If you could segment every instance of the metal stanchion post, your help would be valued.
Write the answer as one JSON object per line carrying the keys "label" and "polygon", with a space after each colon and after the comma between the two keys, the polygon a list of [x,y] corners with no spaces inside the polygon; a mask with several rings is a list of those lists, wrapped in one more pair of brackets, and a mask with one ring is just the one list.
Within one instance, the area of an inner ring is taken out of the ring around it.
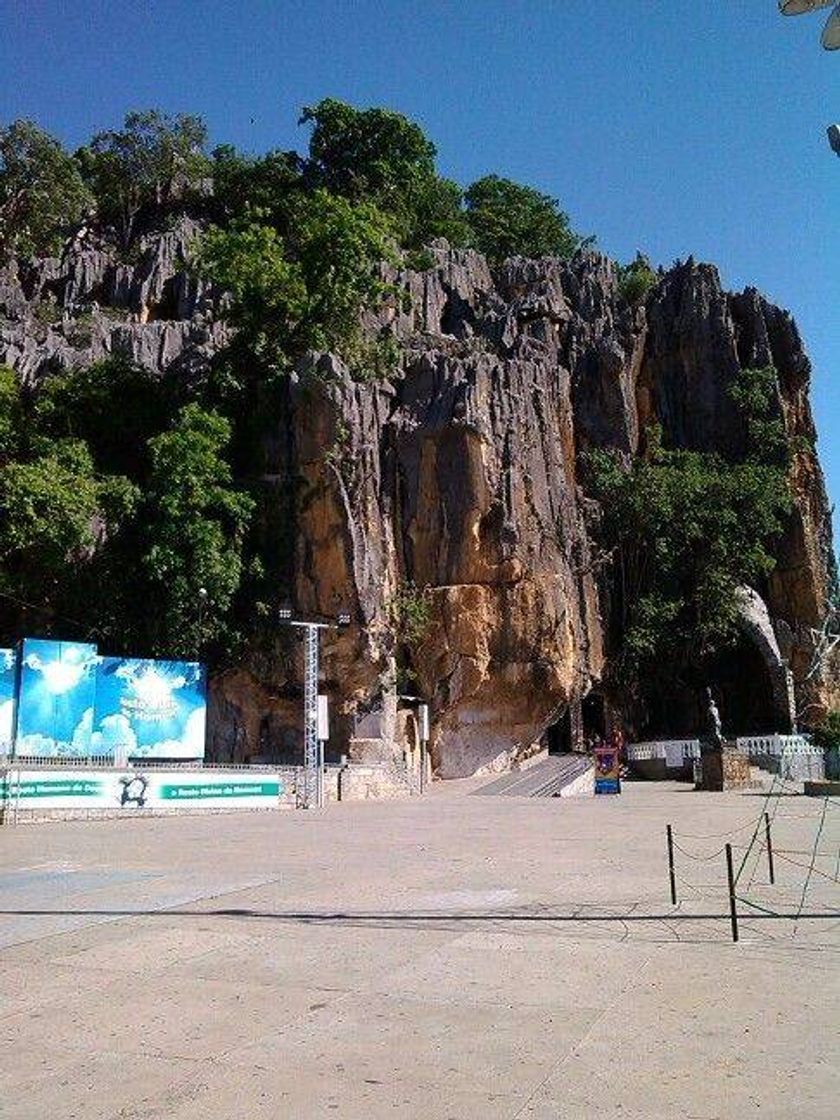
{"label": "metal stanchion post", "polygon": [[769,814],[765,811],[764,815],[765,827],[766,845],[769,869],[769,880],[771,885],[775,884],[774,864]]}
{"label": "metal stanchion post", "polygon": [[674,855],[672,827],[669,823],[666,827],[667,846],[671,900],[673,906],[677,904]]}
{"label": "metal stanchion post", "polygon": [[732,935],[733,942],[739,941],[735,889],[735,882],[733,868],[732,848],[730,843],[726,843],[725,848],[726,856],[730,911]]}

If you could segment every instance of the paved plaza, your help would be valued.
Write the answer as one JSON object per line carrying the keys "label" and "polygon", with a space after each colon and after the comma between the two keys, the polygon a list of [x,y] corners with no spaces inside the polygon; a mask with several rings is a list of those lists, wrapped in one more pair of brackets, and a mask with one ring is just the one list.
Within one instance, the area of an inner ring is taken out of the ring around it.
{"label": "paved plaza", "polygon": [[[816,837],[819,853],[806,891],[805,910],[830,916],[793,924],[758,911],[742,919],[740,943],[730,941],[722,843],[731,838],[739,862],[766,802],[758,792],[698,794],[681,785],[628,783],[621,797],[574,800],[473,796],[476,780],[442,785],[410,802],[331,805],[324,813],[273,813],[23,825],[1,828],[0,1001],[0,1116],[5,1120],[264,1120],[380,1120],[564,1120],[589,1117],[627,1120],[834,1119],[840,1094],[837,1039],[840,986],[840,901],[836,865],[840,841],[840,803],[787,796],[770,798],[778,884],[769,887],[765,856],[753,850],[738,885],[755,906],[789,913],[798,907]],[[680,905],[670,906],[663,834],[669,821],[677,834]]]}

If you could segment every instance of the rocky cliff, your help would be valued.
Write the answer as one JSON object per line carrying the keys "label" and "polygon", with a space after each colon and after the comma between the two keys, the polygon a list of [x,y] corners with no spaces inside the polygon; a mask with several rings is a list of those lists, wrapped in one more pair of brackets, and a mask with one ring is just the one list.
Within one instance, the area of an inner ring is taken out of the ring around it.
{"label": "rocky cliff", "polygon": [[[570,262],[512,260],[493,275],[479,254],[433,248],[433,268],[388,277],[405,294],[365,324],[370,331],[386,328],[400,340],[400,369],[388,380],[355,380],[336,356],[314,354],[292,383],[279,429],[266,434],[266,495],[295,492],[291,575],[299,610],[328,614],[349,608],[355,625],[324,643],[325,674],[340,703],[339,746],[344,750],[381,708],[374,738],[392,735],[394,694],[407,685],[432,700],[433,758],[444,777],[503,765],[530,748],[570,705],[600,687],[606,658],[605,607],[589,527],[595,511],[580,486],[580,453],[596,445],[636,452],[646,425],[655,420],[675,446],[736,452],[744,436],[727,389],[741,367],[774,365],[778,372],[779,403],[789,435],[804,437],[791,473],[797,505],[778,549],[778,565],[762,593],[773,641],[805,692],[818,703],[829,685],[812,673],[814,635],[826,616],[833,570],[830,521],[808,398],[810,367],[793,320],[754,291],[725,293],[714,267],[689,260],[664,273],[643,304],[622,299],[614,264],[601,255],[585,252]],[[146,240],[135,263],[121,263],[78,242],[60,259],[19,264],[0,277],[0,359],[32,382],[70,365],[119,352],[158,371],[190,376],[227,340],[216,299],[184,271],[192,225],[188,221],[166,234]],[[296,707],[281,697],[283,681],[257,663],[219,674],[214,684],[213,749],[220,758],[276,753],[289,743]],[[401,641],[393,604],[420,597],[428,623],[415,642]],[[604,698],[620,708],[621,696]]]}

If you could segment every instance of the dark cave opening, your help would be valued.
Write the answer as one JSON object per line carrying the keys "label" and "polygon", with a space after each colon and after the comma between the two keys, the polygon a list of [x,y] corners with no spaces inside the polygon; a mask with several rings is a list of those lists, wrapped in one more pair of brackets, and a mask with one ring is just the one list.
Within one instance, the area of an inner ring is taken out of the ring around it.
{"label": "dark cave opening", "polygon": [[[580,747],[586,747],[594,738],[603,739],[607,733],[606,721],[606,710],[604,698],[600,693],[592,691],[580,701],[583,742]],[[569,753],[575,749],[572,718],[572,705],[568,705],[557,720],[546,728],[544,740],[549,754],[558,754]]]}
{"label": "dark cave opening", "polygon": [[[705,672],[705,682],[711,689],[720,712],[724,734],[728,737],[772,733],[783,729],[774,695],[770,671],[759,649],[747,638],[740,638],[735,644],[717,655],[708,665]],[[646,717],[641,728],[640,738],[648,740],[655,739],[703,737],[708,733],[705,691],[701,684],[692,685],[676,680],[646,693]]]}

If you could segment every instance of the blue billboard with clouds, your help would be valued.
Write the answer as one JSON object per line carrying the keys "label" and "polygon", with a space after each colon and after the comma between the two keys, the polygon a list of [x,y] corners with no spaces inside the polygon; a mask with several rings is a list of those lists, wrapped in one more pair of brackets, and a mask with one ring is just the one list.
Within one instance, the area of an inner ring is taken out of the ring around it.
{"label": "blue billboard with clouds", "polygon": [[26,638],[20,646],[20,669],[15,748],[15,755],[38,757],[86,757],[90,755],[97,663],[97,647],[91,644]]}
{"label": "blue billboard with clouds", "polygon": [[96,677],[96,696],[92,738],[92,754],[132,759],[203,760],[205,750],[206,704],[206,676],[204,666],[194,662],[102,657],[99,661]]}
{"label": "blue billboard with clouds", "polygon": [[14,649],[0,649],[0,755],[11,753],[13,744],[16,685],[17,653]]}

